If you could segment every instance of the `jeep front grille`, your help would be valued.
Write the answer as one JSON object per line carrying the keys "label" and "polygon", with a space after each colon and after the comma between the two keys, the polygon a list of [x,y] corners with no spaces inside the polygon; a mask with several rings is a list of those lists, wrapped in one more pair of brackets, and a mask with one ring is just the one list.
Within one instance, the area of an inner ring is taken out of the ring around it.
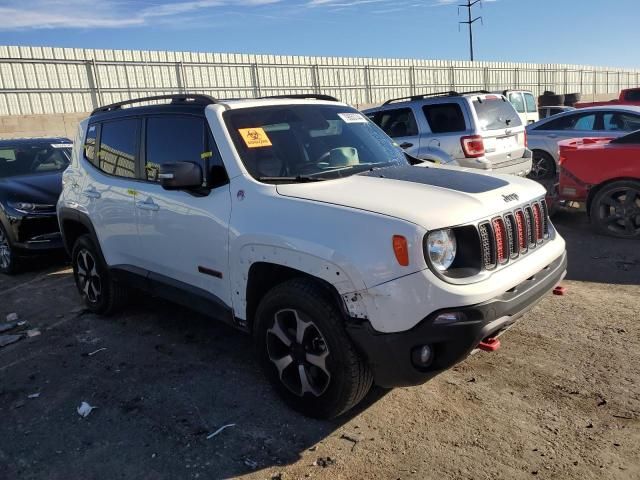
{"label": "jeep front grille", "polygon": [[492,270],[499,266],[526,254],[531,249],[545,242],[549,237],[549,224],[548,210],[545,200],[541,199],[494,218],[489,221],[484,221],[478,224],[478,231],[481,247],[482,265],[485,270]]}

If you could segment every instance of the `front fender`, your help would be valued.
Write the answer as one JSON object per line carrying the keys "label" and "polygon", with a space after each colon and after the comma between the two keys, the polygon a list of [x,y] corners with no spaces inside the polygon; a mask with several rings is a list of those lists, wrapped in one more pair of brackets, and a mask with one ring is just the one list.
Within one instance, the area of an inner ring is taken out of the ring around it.
{"label": "front fender", "polygon": [[[334,287],[343,299],[345,308],[353,318],[367,318],[366,310],[360,296],[357,292],[366,288],[360,273],[346,259],[324,247],[310,242],[292,241],[285,241],[281,238],[271,237],[246,236],[238,239],[236,246],[232,251],[233,256],[238,259],[237,266],[231,273],[232,291],[235,292],[233,304],[235,315],[240,318],[246,319],[247,299],[247,292],[246,287],[249,276],[249,271],[254,264],[264,262],[291,268],[325,281]],[[334,260],[326,260],[332,256]]]}

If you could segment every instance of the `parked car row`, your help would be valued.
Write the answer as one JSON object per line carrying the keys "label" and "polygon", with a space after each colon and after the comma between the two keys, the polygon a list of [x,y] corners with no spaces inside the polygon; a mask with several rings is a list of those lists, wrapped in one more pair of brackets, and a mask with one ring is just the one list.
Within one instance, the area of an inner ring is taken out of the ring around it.
{"label": "parked car row", "polygon": [[[424,95],[391,100],[364,113],[325,95],[303,95],[244,100],[217,100],[204,95],[171,95],[131,100],[101,107],[81,122],[71,153],[68,139],[51,139],[1,148],[0,174],[6,184],[0,254],[9,273],[20,251],[63,245],[70,254],[76,286],[88,310],[105,315],[124,307],[132,290],[141,290],[188,306],[252,335],[261,367],[285,402],[309,416],[324,418],[339,416],[357,404],[374,384],[387,387],[419,385],[480,350],[492,351],[500,346],[499,337],[564,278],[567,263],[565,244],[551,222],[543,186],[525,178],[531,168],[532,154],[527,147],[527,132],[557,132],[544,124],[560,120],[571,126],[633,125],[640,112],[602,109],[582,110],[575,122],[570,111],[526,127],[506,95],[483,91]],[[636,184],[607,176],[589,176],[580,166],[598,162],[597,145],[622,169],[629,165],[637,137],[561,144],[562,177],[572,180],[576,198],[586,195],[600,224],[623,237],[640,228],[640,192]],[[61,188],[56,210],[60,233],[43,225],[57,218],[50,207]],[[563,194],[570,195],[572,186],[563,179]]]}

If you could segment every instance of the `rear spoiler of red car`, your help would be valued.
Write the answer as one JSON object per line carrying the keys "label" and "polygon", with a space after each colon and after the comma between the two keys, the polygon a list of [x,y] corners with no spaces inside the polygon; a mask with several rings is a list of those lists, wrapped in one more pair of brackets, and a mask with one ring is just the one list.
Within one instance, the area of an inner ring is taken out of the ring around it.
{"label": "rear spoiler of red car", "polygon": [[600,144],[607,144],[616,137],[599,137],[601,138],[593,137],[588,138],[575,138],[567,140],[561,141],[558,144],[561,150],[564,149],[577,149],[583,146],[586,146]]}

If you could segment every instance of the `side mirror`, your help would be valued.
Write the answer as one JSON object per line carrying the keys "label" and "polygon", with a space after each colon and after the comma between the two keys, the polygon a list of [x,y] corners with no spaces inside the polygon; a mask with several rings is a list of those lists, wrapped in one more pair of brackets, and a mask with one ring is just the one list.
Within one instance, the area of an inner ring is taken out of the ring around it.
{"label": "side mirror", "polygon": [[160,170],[158,177],[163,188],[167,190],[174,190],[196,188],[202,186],[203,178],[201,166],[191,162],[176,162],[174,163],[167,163],[160,165]]}

